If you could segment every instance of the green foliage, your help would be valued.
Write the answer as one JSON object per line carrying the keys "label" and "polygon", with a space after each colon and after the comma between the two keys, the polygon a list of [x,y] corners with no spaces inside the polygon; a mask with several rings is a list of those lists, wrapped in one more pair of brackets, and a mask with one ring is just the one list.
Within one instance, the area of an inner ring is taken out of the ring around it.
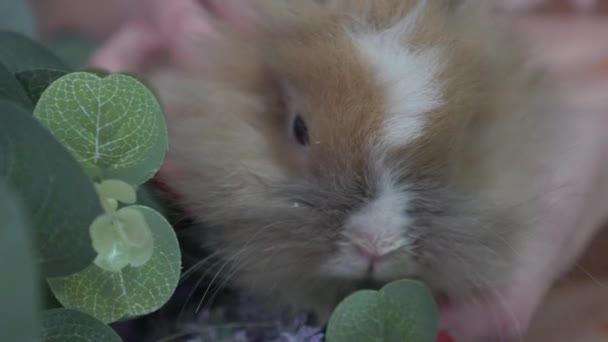
{"label": "green foliage", "polygon": [[90,230],[94,248],[98,255],[95,260],[95,264],[106,271],[115,272],[119,272],[128,265],[135,267],[140,267],[147,263],[152,257],[154,249],[154,241],[152,237],[152,233],[142,213],[132,208],[123,208],[114,213],[101,216],[92,224]]}
{"label": "green foliage", "polygon": [[[105,322],[113,322],[122,319],[144,315],[157,310],[169,299],[177,285],[180,274],[180,257],[177,240],[171,232],[169,224],[161,215],[151,209],[144,207],[133,207],[144,216],[150,227],[155,243],[153,256],[147,263],[140,267],[134,267],[128,266],[117,272],[106,271],[95,265],[91,265],[86,271],[61,279],[49,279],[49,283],[59,301],[66,307],[86,312]],[[142,292],[142,287],[148,290]]]}
{"label": "green foliage", "polygon": [[4,65],[8,70],[14,73],[18,73],[24,71],[36,69],[44,69],[69,70],[68,66],[63,62],[53,53],[38,43],[22,34],[9,31],[0,31],[0,63]]}
{"label": "green foliage", "polygon": [[326,340],[328,342],[369,342],[373,341],[384,342],[435,342],[438,327],[436,306],[431,293],[425,286],[415,281],[403,280],[388,284],[379,291],[363,290],[354,293],[341,302],[331,316],[328,326]]}
{"label": "green foliage", "polygon": [[161,108],[153,94],[140,82],[129,76],[116,74],[101,78],[90,73],[80,72],[69,74],[56,80],[45,92],[38,103],[34,115],[38,118],[55,134],[56,138],[66,145],[91,176],[105,179],[118,178],[135,185],[143,183],[158,171],[163,160],[167,145],[167,133]]}
{"label": "green foliage", "polygon": [[19,82],[11,72],[7,68],[0,64],[0,100],[5,100],[14,102],[22,106],[27,109],[32,109],[33,106],[32,102],[22,87]]}
{"label": "green foliage", "polygon": [[[42,285],[38,281],[11,275],[4,277],[19,280],[1,294],[24,302],[22,316],[16,315],[15,329],[36,336],[41,323],[43,341],[120,341],[118,337],[105,323],[149,313],[158,309],[167,302],[177,287],[181,266],[181,254],[174,230],[160,213],[151,208],[138,204],[138,194],[148,194],[143,186],[160,168],[167,149],[167,131],[160,105],[151,91],[134,77],[112,73],[103,78],[92,73],[72,71],[60,60],[40,44],[20,34],[0,31],[0,168],[0,176],[22,201],[23,212],[30,227],[20,227],[19,218],[9,215],[14,212],[10,205],[18,202],[7,195],[0,198],[0,222],[25,234],[24,243],[32,243],[34,256],[27,256],[28,249],[19,244],[22,235],[16,234],[1,241],[21,248],[21,254],[9,247],[3,248],[16,255],[0,264],[4,276],[18,265],[26,274],[30,268],[35,279],[46,278],[55,296],[65,308],[45,312],[40,321],[36,317],[38,292],[23,284]],[[143,203],[154,203],[150,196],[146,196]],[[33,341],[25,336],[14,340]],[[17,304],[8,306],[13,312]]]}
{"label": "green foliage", "polygon": [[[148,314],[161,308],[174,293],[180,277],[181,254],[175,233],[145,184],[161,167],[167,148],[167,131],[160,104],[148,85],[135,75],[113,74],[98,70],[74,71],[45,47],[21,34],[0,30],[0,225],[0,247],[6,257],[0,260],[2,282],[2,310],[8,310],[2,323],[3,338],[13,341],[32,341],[41,335],[43,341],[121,341],[106,324]],[[331,316],[327,332],[327,342],[358,341],[402,341],[421,342],[434,341],[437,329],[436,306],[428,289],[416,281],[397,281],[377,291],[362,290],[346,298]],[[46,281],[62,308],[39,312],[40,293],[37,287]]]}
{"label": "green foliage", "polygon": [[78,164],[61,144],[29,113],[22,108],[10,102],[0,102],[1,121],[0,126],[0,176],[6,179],[8,183],[21,197],[36,235],[38,258],[41,264],[41,268],[46,276],[59,276],[66,275],[82,270],[92,262],[95,256],[87,228],[101,211],[101,207],[92,183]]}
{"label": "green foliage", "polygon": [[66,71],[51,69],[33,69],[20,72],[16,74],[16,77],[29,96],[30,101],[33,103],[38,103],[39,99],[42,94],[48,87],[48,86],[59,78],[67,74]]}
{"label": "green foliage", "polygon": [[44,311],[42,319],[42,342],[121,342],[120,337],[108,326],[88,315],[82,312],[60,308]]}
{"label": "green foliage", "polygon": [[19,198],[5,187],[4,183],[0,176],[0,249],[2,253],[0,260],[0,305],[0,330],[2,334],[2,339],[6,341],[35,341],[39,334],[38,312],[40,305],[40,296],[37,267],[31,233],[28,228],[25,213],[21,207]]}

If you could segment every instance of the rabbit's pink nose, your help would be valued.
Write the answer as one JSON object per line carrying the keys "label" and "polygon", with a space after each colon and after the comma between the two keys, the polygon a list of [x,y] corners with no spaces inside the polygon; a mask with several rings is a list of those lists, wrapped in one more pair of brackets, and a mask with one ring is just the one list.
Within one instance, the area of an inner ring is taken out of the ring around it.
{"label": "rabbit's pink nose", "polygon": [[367,259],[372,266],[399,249],[405,245],[403,238],[393,236],[389,237],[377,237],[366,234],[360,234],[352,239],[353,245],[358,254]]}
{"label": "rabbit's pink nose", "polygon": [[361,244],[355,244],[355,247],[358,253],[362,256],[366,258],[370,263],[370,264],[374,264],[378,262],[383,256],[382,254],[378,252],[378,250],[374,248],[367,245]]}

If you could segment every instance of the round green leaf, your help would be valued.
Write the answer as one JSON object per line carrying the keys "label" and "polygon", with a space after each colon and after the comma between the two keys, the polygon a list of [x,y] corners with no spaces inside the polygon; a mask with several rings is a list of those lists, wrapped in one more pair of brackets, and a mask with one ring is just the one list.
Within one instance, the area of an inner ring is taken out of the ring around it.
{"label": "round green leaf", "polygon": [[380,294],[383,299],[383,314],[388,326],[400,328],[393,331],[397,335],[388,335],[392,338],[400,338],[401,341],[405,340],[410,341],[423,341],[435,342],[438,328],[438,315],[436,303],[430,290],[420,282],[409,280],[401,280],[389,284],[380,290]]}
{"label": "round green leaf", "polygon": [[360,290],[348,297],[340,303],[332,315],[329,322],[326,335],[326,341],[330,342],[349,341],[355,342],[359,341],[364,342],[382,341],[384,325],[381,303],[378,292],[371,290]]}
{"label": "round green leaf", "polygon": [[380,291],[364,290],[356,292],[341,302],[332,315],[328,324],[326,342],[374,341],[393,342],[409,341],[414,342],[435,342],[438,328],[436,304],[431,293],[421,282],[404,280],[385,285]]}
{"label": "round green leaf", "polygon": [[67,66],[56,56],[49,50],[40,44],[28,37],[22,34],[10,31],[0,31],[0,63],[4,64],[8,70],[14,73],[35,69],[46,69],[69,70]]}
{"label": "round green leaf", "polygon": [[90,180],[80,166],[63,146],[34,118],[16,104],[0,101],[0,168],[0,178],[4,177],[11,188],[20,195],[31,225],[35,232],[38,256],[43,271],[46,276],[63,276],[83,270],[93,261],[95,254],[92,248],[88,228],[93,220],[102,212],[98,196]]}
{"label": "round green leaf", "polygon": [[40,97],[47,87],[60,77],[64,76],[67,72],[59,70],[49,69],[36,69],[19,72],[15,76],[29,97],[29,100],[36,105]]}
{"label": "round green leaf", "polygon": [[0,181],[0,249],[2,253],[0,260],[0,315],[0,330],[2,334],[2,339],[6,341],[36,341],[39,335],[38,311],[41,304],[38,273],[32,237],[18,198],[8,191]]}
{"label": "round green leaf", "polygon": [[167,149],[167,131],[161,106],[148,88],[134,78],[120,74],[115,74],[102,78],[90,73],[80,72],[66,75],[55,82],[44,92],[38,103],[34,113],[53,133],[56,137],[66,145],[91,176],[106,179],[120,179],[132,185],[140,185],[152,177],[160,168]]}
{"label": "round green leaf", "polygon": [[52,291],[64,307],[85,312],[107,323],[131,317],[145,315],[157,310],[167,302],[176,289],[179,280],[181,265],[181,255],[175,232],[168,222],[158,213],[150,208],[139,206],[128,207],[136,209],[143,214],[153,235],[154,247],[152,258],[141,267],[127,266],[119,272],[107,272],[93,264],[82,272],[67,277],[48,279]]}
{"label": "round green leaf", "polygon": [[99,77],[104,78],[112,74],[111,72],[105,69],[97,67],[90,66],[86,66],[82,71],[83,72],[85,72],[93,74],[98,76]]}
{"label": "round green leaf", "polygon": [[8,71],[4,65],[0,64],[0,100],[12,101],[21,105],[28,110],[33,110],[34,107],[32,103],[27,94],[18,81],[12,73]]}
{"label": "round green leaf", "polygon": [[118,334],[109,326],[89,315],[78,311],[63,309],[54,309],[43,312],[42,329],[42,341],[47,342],[120,342],[122,341]]}
{"label": "round green leaf", "polygon": [[148,80],[144,77],[143,77],[139,74],[131,72],[121,72],[120,74],[131,77],[137,80],[147,87],[153,94],[158,100],[160,97],[156,90]]}

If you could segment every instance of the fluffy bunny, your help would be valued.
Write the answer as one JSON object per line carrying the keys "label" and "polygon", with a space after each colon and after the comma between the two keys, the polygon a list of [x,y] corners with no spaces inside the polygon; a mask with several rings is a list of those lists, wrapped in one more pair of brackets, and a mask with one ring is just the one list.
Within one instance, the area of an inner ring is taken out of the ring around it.
{"label": "fluffy bunny", "polygon": [[170,121],[170,153],[181,174],[162,179],[179,195],[185,207],[204,225],[199,235],[227,264],[226,275],[236,284],[280,304],[315,312],[324,320],[344,295],[364,286],[377,286],[406,276],[423,280],[439,295],[461,299],[480,289],[501,287],[519,265],[516,251],[535,226],[536,215],[544,209],[538,199],[541,183],[531,180],[543,162],[542,152],[552,133],[549,104],[553,102],[536,74],[526,66],[516,43],[473,2],[430,0],[389,0],[265,1],[255,1],[262,25],[256,32],[242,32],[218,25],[228,39],[201,45],[210,67],[204,74],[180,72],[168,66],[149,72],[147,77],[157,89],[168,111],[178,113],[179,118]]}

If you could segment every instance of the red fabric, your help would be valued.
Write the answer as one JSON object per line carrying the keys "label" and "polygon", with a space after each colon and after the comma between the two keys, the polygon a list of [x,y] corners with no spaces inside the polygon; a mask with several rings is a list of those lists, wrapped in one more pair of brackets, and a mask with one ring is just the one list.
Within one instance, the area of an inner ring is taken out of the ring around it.
{"label": "red fabric", "polygon": [[440,332],[437,338],[437,342],[454,342],[454,340],[447,332],[443,331],[441,332]]}

